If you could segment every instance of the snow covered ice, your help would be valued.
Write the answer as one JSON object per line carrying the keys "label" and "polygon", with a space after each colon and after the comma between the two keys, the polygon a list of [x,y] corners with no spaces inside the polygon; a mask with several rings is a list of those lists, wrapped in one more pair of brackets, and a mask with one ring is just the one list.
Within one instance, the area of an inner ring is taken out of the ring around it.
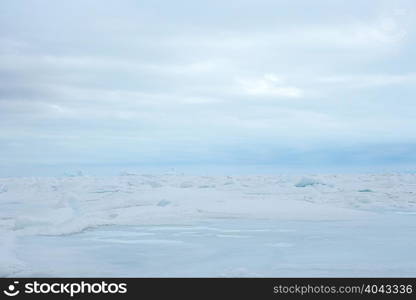
{"label": "snow covered ice", "polygon": [[42,178],[0,178],[0,277],[51,276],[130,276],[134,277],[171,276],[271,276],[275,277],[330,276],[416,276],[416,264],[414,254],[416,247],[416,175],[403,173],[396,174],[282,175],[246,176],[189,176],[172,174],[158,175],[137,175],[129,172],[115,177],[74,176]]}

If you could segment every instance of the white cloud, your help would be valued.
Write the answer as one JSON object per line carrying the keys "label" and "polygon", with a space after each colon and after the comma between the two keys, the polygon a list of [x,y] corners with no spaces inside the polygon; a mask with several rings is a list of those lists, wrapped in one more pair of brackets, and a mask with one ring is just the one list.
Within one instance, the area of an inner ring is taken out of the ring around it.
{"label": "white cloud", "polygon": [[403,85],[416,84],[416,73],[411,73],[409,74],[354,74],[325,76],[316,78],[315,80],[317,83],[321,83],[341,85],[346,85],[350,88],[361,88],[381,86],[399,85]]}
{"label": "white cloud", "polygon": [[246,79],[242,80],[238,80],[238,85],[237,89],[241,89],[241,90],[249,95],[256,96],[263,96],[268,97],[299,98],[303,96],[303,91],[297,87],[286,85],[282,79],[274,74],[265,74],[262,78],[258,79],[252,79],[250,80]]}
{"label": "white cloud", "polygon": [[[8,11],[0,20],[0,81],[0,136],[14,145],[27,145],[16,159],[31,158],[30,143],[36,140],[39,156],[31,160],[48,160],[41,154],[53,152],[55,146],[69,137],[77,137],[77,142],[67,142],[78,156],[82,157],[82,145],[90,144],[89,153],[112,156],[106,149],[117,149],[121,158],[124,148],[129,147],[129,159],[135,159],[136,155],[146,156],[144,144],[157,148],[162,144],[168,156],[172,149],[189,148],[189,152],[198,147],[206,149],[223,141],[235,140],[237,150],[225,147],[219,151],[234,153],[257,144],[278,145],[325,145],[328,140],[343,142],[406,142],[415,140],[414,101],[416,78],[414,60],[414,2],[401,10],[385,8],[378,4],[360,1],[300,1],[296,4],[286,1],[241,1],[239,10],[231,2],[211,1],[205,3],[182,0],[157,7],[145,2],[102,5],[98,0],[91,0],[85,9],[85,2],[74,0],[64,5],[72,9],[61,9],[62,4],[46,0],[48,11],[33,2],[26,7],[6,1],[0,2],[1,10]],[[10,159],[16,153],[2,149],[4,160]],[[128,139],[127,146],[119,149],[115,140]],[[63,148],[55,153],[64,161],[66,153]],[[190,160],[199,161],[197,152]],[[100,148],[91,141],[100,140]]]}

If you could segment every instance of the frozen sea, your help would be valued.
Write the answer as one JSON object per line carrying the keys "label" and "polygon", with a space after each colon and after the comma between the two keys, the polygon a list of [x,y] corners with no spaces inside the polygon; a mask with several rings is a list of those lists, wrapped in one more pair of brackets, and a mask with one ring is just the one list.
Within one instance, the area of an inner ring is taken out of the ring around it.
{"label": "frozen sea", "polygon": [[416,276],[416,174],[399,174],[290,175],[238,176],[188,176],[177,174],[152,175],[127,173],[113,177],[93,177],[85,176],[38,178],[0,178],[0,277],[94,276],[165,277],[338,277]]}

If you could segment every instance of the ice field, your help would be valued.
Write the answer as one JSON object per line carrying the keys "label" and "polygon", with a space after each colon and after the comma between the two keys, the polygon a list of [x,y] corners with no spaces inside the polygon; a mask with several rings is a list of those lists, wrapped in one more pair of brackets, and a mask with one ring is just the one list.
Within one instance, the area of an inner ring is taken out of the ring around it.
{"label": "ice field", "polygon": [[73,176],[69,177],[0,178],[0,277],[51,276],[129,276],[133,277],[208,276],[242,277],[363,276],[416,276],[416,175],[407,173],[385,174],[224,176],[188,176],[180,174],[150,175],[124,173],[114,177]]}

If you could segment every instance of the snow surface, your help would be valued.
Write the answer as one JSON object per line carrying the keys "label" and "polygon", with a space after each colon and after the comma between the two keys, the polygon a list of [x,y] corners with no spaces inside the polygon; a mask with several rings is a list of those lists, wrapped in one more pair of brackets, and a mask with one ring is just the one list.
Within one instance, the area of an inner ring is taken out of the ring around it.
{"label": "snow surface", "polygon": [[414,254],[416,247],[416,174],[386,174],[243,176],[190,176],[170,174],[161,175],[124,173],[115,177],[87,177],[81,173],[61,178],[0,178],[0,276],[219,276],[416,276],[416,264]]}

